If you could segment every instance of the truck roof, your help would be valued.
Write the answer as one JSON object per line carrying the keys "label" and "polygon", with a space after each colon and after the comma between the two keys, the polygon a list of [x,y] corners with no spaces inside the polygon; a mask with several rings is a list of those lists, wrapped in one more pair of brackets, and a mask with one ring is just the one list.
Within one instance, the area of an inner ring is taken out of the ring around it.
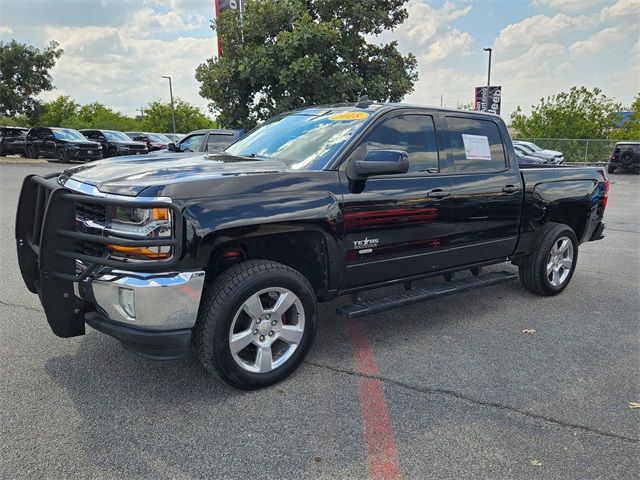
{"label": "truck roof", "polygon": [[481,112],[469,110],[460,110],[433,106],[412,104],[408,103],[382,102],[375,102],[366,106],[360,106],[356,103],[349,103],[327,104],[322,105],[305,107],[284,113],[297,113],[317,111],[321,111],[325,109],[344,111],[351,111],[355,110],[374,113],[379,113],[397,109],[422,109],[426,110],[450,113],[461,113],[482,116],[488,116],[502,118],[498,115],[485,112]]}

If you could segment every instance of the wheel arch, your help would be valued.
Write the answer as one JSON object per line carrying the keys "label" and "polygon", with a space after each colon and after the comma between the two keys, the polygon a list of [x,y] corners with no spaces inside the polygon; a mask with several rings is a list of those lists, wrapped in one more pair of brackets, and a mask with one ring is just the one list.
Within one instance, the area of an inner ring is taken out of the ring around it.
{"label": "wheel arch", "polygon": [[330,244],[326,237],[326,233],[321,230],[312,228],[300,228],[293,230],[281,231],[258,235],[247,235],[232,231],[214,232],[204,239],[210,246],[205,262],[207,275],[214,278],[231,266],[246,260],[257,259],[275,261],[296,270],[306,278],[312,286],[317,298],[321,301],[327,298],[329,287],[329,262],[330,254],[328,250]]}

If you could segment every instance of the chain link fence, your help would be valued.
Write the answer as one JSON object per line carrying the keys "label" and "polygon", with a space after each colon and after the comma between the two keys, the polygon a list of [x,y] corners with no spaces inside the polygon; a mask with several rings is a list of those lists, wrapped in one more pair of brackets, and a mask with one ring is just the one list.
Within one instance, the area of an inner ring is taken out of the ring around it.
{"label": "chain link fence", "polygon": [[600,163],[607,162],[613,150],[614,145],[621,140],[593,139],[573,139],[551,138],[517,138],[513,140],[527,141],[532,142],[544,149],[555,150],[562,152],[565,158],[565,163],[569,162],[574,163]]}

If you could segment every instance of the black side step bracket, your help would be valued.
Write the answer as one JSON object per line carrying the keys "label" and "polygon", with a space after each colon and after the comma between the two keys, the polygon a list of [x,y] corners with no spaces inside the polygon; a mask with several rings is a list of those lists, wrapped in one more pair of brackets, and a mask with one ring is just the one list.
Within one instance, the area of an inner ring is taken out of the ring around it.
{"label": "black side step bracket", "polygon": [[336,309],[337,314],[348,319],[352,319],[429,300],[452,295],[509,281],[517,278],[517,274],[504,271],[482,274],[457,280],[449,281],[433,285],[408,290],[396,293],[383,297],[367,300],[363,300]]}

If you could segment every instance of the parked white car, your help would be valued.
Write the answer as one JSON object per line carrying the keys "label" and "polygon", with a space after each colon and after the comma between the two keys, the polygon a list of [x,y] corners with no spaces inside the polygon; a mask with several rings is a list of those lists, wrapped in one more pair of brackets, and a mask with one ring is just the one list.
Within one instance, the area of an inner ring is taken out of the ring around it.
{"label": "parked white car", "polygon": [[560,164],[564,162],[564,157],[563,153],[559,151],[543,149],[537,145],[532,142],[520,141],[514,141],[513,144],[519,146],[523,149],[527,151],[530,155],[539,156],[547,159],[556,164]]}

